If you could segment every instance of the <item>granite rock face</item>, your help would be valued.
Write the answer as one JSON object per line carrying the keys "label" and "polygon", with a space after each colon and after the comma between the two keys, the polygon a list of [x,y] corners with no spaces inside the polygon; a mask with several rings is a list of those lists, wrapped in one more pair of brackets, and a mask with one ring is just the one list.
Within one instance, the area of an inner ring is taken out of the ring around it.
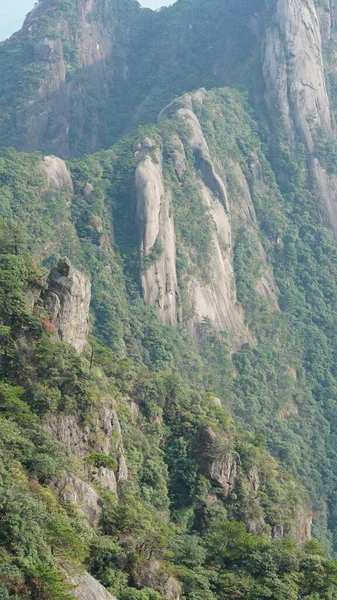
{"label": "granite rock face", "polygon": [[99,495],[90,485],[74,475],[69,473],[63,477],[55,480],[52,485],[56,492],[58,497],[64,502],[70,502],[78,505],[78,506],[86,516],[90,525],[93,527],[97,526],[102,515],[102,507]]}
{"label": "granite rock face", "polygon": [[[175,185],[165,174],[167,166],[162,157],[168,152],[166,146],[147,137],[139,141],[134,148],[134,156],[138,162],[135,175],[137,200],[137,219],[140,242],[140,276],[144,300],[154,308],[164,323],[175,326],[182,322],[195,338],[202,337],[205,321],[209,322],[215,331],[227,331],[233,348],[238,348],[249,335],[244,324],[244,313],[237,300],[233,252],[235,237],[234,231],[243,226],[255,235],[258,258],[261,264],[261,276],[257,284],[257,292],[266,299],[272,311],[278,309],[277,290],[272,271],[263,248],[250,188],[262,193],[269,193],[268,187],[263,180],[263,171],[257,157],[252,157],[252,183],[248,184],[239,163],[234,162],[230,165],[241,190],[241,197],[239,202],[228,194],[224,167],[221,163],[221,155],[212,156],[201,124],[197,116],[197,109],[208,101],[208,92],[203,88],[192,94],[185,94],[160,112],[158,119],[160,124],[170,121],[171,131],[168,150],[176,177]],[[193,180],[199,198],[210,221],[210,255],[207,267],[207,277],[202,271],[193,245],[184,245],[183,250],[188,262],[182,295],[177,275],[178,271],[176,249],[177,232],[174,221],[174,204],[179,188],[183,189],[187,172]],[[187,130],[185,136],[179,135],[179,123]]]}
{"label": "granite rock face", "polygon": [[209,426],[200,432],[198,447],[201,450],[203,471],[210,479],[221,487],[225,499],[233,490],[239,476],[241,463],[238,453],[231,451],[219,451],[217,444],[218,440],[216,434]]}
{"label": "granite rock face", "polygon": [[157,560],[151,560],[147,561],[140,561],[137,565],[133,575],[136,586],[141,588],[146,587],[151,588],[157,591],[168,600],[179,600],[181,593],[181,584],[175,577],[171,576],[165,571],[165,567]]}
{"label": "granite rock face", "polygon": [[187,249],[190,265],[190,274],[187,286],[187,304],[182,312],[182,319],[188,326],[192,334],[198,336],[202,325],[205,319],[210,319],[214,329],[219,331],[223,330],[228,331],[233,346],[239,346],[244,338],[244,326],[242,312],[237,304],[232,251],[232,235],[229,200],[225,184],[218,172],[210,154],[209,148],[199,121],[193,109],[194,103],[202,105],[207,95],[206,90],[202,89],[193,94],[187,94],[178,99],[178,108],[174,108],[170,105],[161,111],[158,119],[161,124],[166,120],[180,120],[188,126],[188,140],[181,141],[177,132],[173,137],[174,153],[174,165],[178,178],[183,179],[186,163],[186,152],[192,152],[194,157],[194,167],[193,178],[199,189],[200,198],[213,223],[211,246],[212,247],[207,281],[197,274],[197,265],[193,250]]}
{"label": "granite rock face", "polygon": [[72,263],[66,258],[62,258],[59,262],[50,272],[48,280],[48,288],[45,299],[45,306],[50,316],[51,321],[55,327],[57,336],[60,341],[66,342],[72,345],[82,354],[86,345],[89,326],[89,310],[91,295],[91,286],[89,278],[73,267]]}
{"label": "granite rock face", "polygon": [[179,297],[176,269],[176,257],[175,234],[171,203],[171,195],[169,190],[165,190],[162,167],[162,155],[154,141],[148,138],[144,138],[136,146],[134,155],[138,161],[135,175],[137,196],[137,218],[140,237],[141,282],[144,299],[151,306],[155,308],[164,324],[176,326],[177,322],[177,302]]}
{"label": "granite rock face", "polygon": [[121,428],[115,409],[111,401],[107,398],[99,408],[97,412],[91,416],[90,423],[84,425],[79,414],[73,414],[51,415],[46,418],[44,426],[52,438],[60,443],[68,455],[76,456],[77,458],[81,459],[92,453],[100,453],[109,456],[113,448],[113,434],[117,434],[114,448],[117,456],[118,466],[116,475],[109,469],[101,467],[90,474],[90,479],[95,481],[103,488],[116,492],[117,482],[128,478],[128,470],[125,458]]}
{"label": "granite rock face", "polygon": [[68,581],[76,587],[69,593],[79,600],[116,600],[116,598],[109,593],[104,586],[95,579],[94,579],[89,573],[85,572],[68,578]]}
{"label": "granite rock face", "polygon": [[266,86],[266,101],[271,113],[278,109],[289,132],[295,135],[295,128],[299,129],[309,151],[313,150],[312,132],[318,127],[322,127],[327,131],[331,131],[330,109],[324,74],[322,42],[319,21],[313,0],[277,0],[276,4],[271,4],[273,20],[268,22],[265,32],[263,72]]}
{"label": "granite rock face", "polygon": [[[88,152],[95,151],[98,147],[97,140],[102,114],[91,106],[92,123],[89,131],[85,122],[79,123],[76,118],[76,138],[71,140],[71,133],[74,122],[74,114],[86,113],[88,99],[99,98],[101,102],[108,99],[110,88],[114,86],[121,71],[123,80],[127,75],[126,48],[130,42],[130,24],[119,17],[115,3],[102,5],[98,0],[85,0],[74,3],[72,18],[68,19],[66,14],[58,6],[58,2],[39,2],[27,16],[23,27],[23,31],[31,31],[33,25],[41,19],[52,18],[56,10],[59,16],[55,26],[57,40],[43,36],[35,41],[34,48],[34,63],[45,71],[28,109],[19,110],[17,116],[18,124],[27,132],[21,145],[23,150],[30,151],[39,148],[68,158],[71,146],[77,146],[85,136]],[[76,54],[77,69],[83,69],[92,92],[88,95],[82,81],[75,81],[71,73],[71,62]],[[116,75],[116,64],[111,65],[111,56],[116,45],[126,50],[118,54],[118,75]],[[101,18],[97,19],[97,13],[101,13]],[[72,19],[76,21],[75,28]]]}
{"label": "granite rock face", "polygon": [[322,203],[324,215],[334,234],[337,239],[337,177],[324,169],[315,155],[315,134],[322,129],[328,136],[332,136],[331,114],[323,58],[323,41],[328,41],[331,34],[332,22],[335,18],[334,10],[329,4],[324,11],[320,11],[320,19],[313,0],[279,0],[275,3],[266,2],[270,12],[263,39],[263,72],[265,83],[265,95],[266,103],[275,126],[280,118],[294,145],[298,137],[305,144],[308,155],[308,162],[312,177],[316,181]]}
{"label": "granite rock face", "polygon": [[69,171],[64,161],[58,157],[54,156],[46,156],[41,160],[40,167],[41,171],[45,174],[50,189],[62,192],[67,189],[73,190],[73,185],[71,176]]}

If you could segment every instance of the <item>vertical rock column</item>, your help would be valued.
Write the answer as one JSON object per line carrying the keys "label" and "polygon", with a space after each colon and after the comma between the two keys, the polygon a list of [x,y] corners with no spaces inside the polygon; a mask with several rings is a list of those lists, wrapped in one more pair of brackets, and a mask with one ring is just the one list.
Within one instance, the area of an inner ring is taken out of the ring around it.
{"label": "vertical rock column", "polygon": [[62,258],[58,263],[51,271],[48,280],[48,289],[46,295],[44,304],[50,315],[51,321],[56,328],[56,333],[59,340],[73,345],[81,354],[84,350],[87,339],[89,324],[89,310],[91,295],[91,286],[89,278],[74,268],[68,258]]}
{"label": "vertical rock column", "polygon": [[140,235],[140,248],[141,280],[143,296],[148,305],[155,309],[164,324],[175,326],[177,322],[177,306],[178,288],[176,270],[176,253],[174,223],[172,214],[170,193],[164,189],[162,166],[162,155],[154,141],[149,138],[145,138],[135,147],[135,157],[139,160],[136,170],[137,218]]}

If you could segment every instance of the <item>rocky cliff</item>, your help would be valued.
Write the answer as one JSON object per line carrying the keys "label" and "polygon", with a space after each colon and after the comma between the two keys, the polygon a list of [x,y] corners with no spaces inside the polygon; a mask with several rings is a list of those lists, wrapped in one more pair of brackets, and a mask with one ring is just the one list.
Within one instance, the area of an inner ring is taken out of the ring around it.
{"label": "rocky cliff", "polygon": [[83,352],[86,345],[89,325],[89,309],[91,294],[91,286],[89,278],[74,268],[70,261],[66,258],[59,261],[56,267],[52,269],[49,275],[47,293],[46,291],[44,302],[46,309],[50,316],[51,322],[56,329],[57,337],[62,341],[72,344],[79,352]]}
{"label": "rocky cliff", "polygon": [[[110,2],[103,4],[98,0],[76,1],[67,7],[56,0],[45,0],[36,5],[26,18],[22,32],[24,36],[32,36],[34,41],[31,50],[31,60],[40,76],[38,80],[37,91],[34,95],[28,111],[24,106],[18,107],[16,115],[18,127],[24,132],[22,146],[27,152],[39,147],[62,156],[68,156],[71,149],[92,151],[98,148],[98,140],[104,129],[99,107],[104,104],[112,90],[117,86],[122,85],[128,70],[126,56],[133,25],[120,18],[119,6]],[[135,3],[128,2],[128,8],[131,16],[139,10]],[[116,57],[118,47],[118,61],[112,66],[112,57]],[[90,88],[91,101],[87,94]],[[45,27],[39,27],[43,21]],[[85,119],[78,119],[79,114]],[[85,146],[80,143],[85,139]],[[122,46],[125,50],[120,53]]]}
{"label": "rocky cliff", "polygon": [[103,586],[87,572],[85,572],[78,575],[69,578],[69,582],[75,586],[71,593],[76,598],[80,600],[115,600],[115,597],[108,592],[104,586]]}
{"label": "rocky cliff", "polygon": [[335,176],[328,172],[320,162],[315,152],[315,139],[319,131],[324,131],[328,137],[332,137],[332,125],[323,54],[323,45],[322,34],[325,41],[331,36],[331,20],[335,17],[331,6],[324,7],[326,19],[320,20],[313,0],[300,1],[290,0],[281,0],[276,3],[276,9],[272,4],[268,7],[271,19],[266,26],[263,43],[263,72],[266,89],[265,93],[266,103],[276,130],[279,118],[295,146],[298,140],[305,144],[311,174],[318,188],[325,215],[336,237],[337,234],[337,184]]}
{"label": "rocky cliff", "polygon": [[[0,502],[3,525],[0,530],[0,552],[8,570],[0,569],[0,594],[30,597],[64,598],[64,578],[77,587],[68,592],[81,600],[140,600],[248,597],[316,597],[336,595],[335,570],[311,535],[318,536],[329,553],[337,549],[336,500],[337,478],[336,426],[337,388],[337,248],[331,232],[336,233],[337,147],[335,136],[337,80],[336,73],[336,9],[333,0],[181,0],[158,12],[142,9],[135,0],[41,0],[28,16],[22,30],[0,46],[0,139],[5,148],[0,154]],[[55,594],[47,592],[52,578]]]}
{"label": "rocky cliff", "polygon": [[[15,138],[22,150],[42,149],[65,157],[70,153],[91,152],[102,146],[107,146],[131,124],[146,120],[154,120],[158,109],[182,89],[181,82],[184,65],[181,59],[186,45],[194,49],[188,59],[191,76],[187,89],[238,84],[253,93],[255,105],[264,112],[268,111],[273,123],[274,133],[281,127],[293,145],[301,142],[305,143],[311,175],[317,186],[326,218],[336,234],[336,181],[317,157],[315,138],[320,129],[330,137],[334,135],[328,90],[334,85],[334,70],[335,8],[331,3],[316,3],[312,0],[279,0],[275,3],[261,0],[235,8],[227,1],[221,6],[217,3],[206,13],[202,0],[195,0],[192,16],[184,4],[177,4],[157,14],[142,10],[133,0],[125,0],[123,6],[111,1],[102,4],[99,0],[77,1],[67,8],[55,0],[44,0],[28,15],[21,32],[2,45],[4,81],[8,81],[9,94],[13,84],[10,75],[11,49],[19,39],[22,47],[27,46],[27,52],[22,54],[22,78],[34,71],[38,92],[31,90],[29,105],[25,104],[13,96],[13,110],[7,116],[3,115],[2,137],[8,144]],[[206,21],[210,26],[215,42],[204,55],[206,71],[198,57],[200,40],[207,41]],[[201,156],[200,165],[203,178],[213,179],[213,192],[219,184],[208,164]],[[240,72],[246,68],[249,60],[256,75],[254,82],[247,78],[240,82]],[[168,84],[159,89],[152,79],[152,69],[157,69]],[[191,18],[194,23],[189,32],[179,27],[175,29],[177,19],[183,22]],[[167,36],[174,39],[176,46],[174,56],[163,40]],[[246,44],[237,45],[240,34]],[[46,20],[48,27],[42,25]]]}
{"label": "rocky cliff", "polygon": [[135,149],[135,157],[138,163],[135,175],[137,199],[137,217],[140,234],[140,260],[142,289],[144,298],[149,305],[156,309],[162,320],[166,325],[177,326],[179,307],[179,294],[176,271],[176,252],[174,224],[172,210],[172,201],[170,191],[165,190],[163,171],[163,156],[153,140],[146,138],[138,143]]}
{"label": "rocky cliff", "polygon": [[[274,477],[272,466],[266,469],[263,465],[248,466],[244,464],[239,453],[233,447],[230,440],[218,435],[215,431],[208,427],[200,430],[197,440],[195,449],[204,474],[209,477],[214,486],[208,500],[209,504],[213,505],[223,501],[230,514],[237,516],[236,498],[245,495],[246,509],[244,518],[248,530],[255,534],[262,533],[270,535],[274,538],[291,537],[296,540],[300,545],[311,539],[311,531],[312,519],[309,506],[288,506],[287,510],[283,512],[282,519],[275,520],[270,509],[263,499],[264,490],[268,489],[270,480]],[[279,476],[279,482],[282,487],[282,476]]]}

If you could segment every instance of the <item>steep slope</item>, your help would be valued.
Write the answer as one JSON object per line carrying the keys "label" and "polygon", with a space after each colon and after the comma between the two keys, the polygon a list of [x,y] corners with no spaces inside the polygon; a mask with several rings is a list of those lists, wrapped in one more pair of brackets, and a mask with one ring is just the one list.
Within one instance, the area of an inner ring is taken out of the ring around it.
{"label": "steep slope", "polygon": [[[136,0],[42,0],[28,16],[22,31],[0,46],[1,105],[0,204],[0,345],[0,405],[3,490],[0,506],[6,525],[1,541],[0,593],[7,599],[64,600],[67,590],[85,600],[95,594],[120,600],[199,599],[335,597],[335,563],[329,562],[315,540],[309,541],[312,528],[330,554],[337,549],[336,491],[337,487],[337,351],[336,140],[336,8],[333,1],[267,0],[181,0],[158,12],[141,9]],[[74,593],[64,580],[79,586]]]}
{"label": "steep slope", "polygon": [[[334,78],[333,55],[335,8],[330,4],[316,7],[313,0],[305,1],[286,0],[275,3],[259,0],[237,4],[229,0],[223,3],[195,0],[191,3],[180,1],[158,13],[142,9],[135,0],[126,0],[121,3],[100,1],[68,3],[44,0],[28,16],[22,31],[0,47],[2,79],[5,83],[2,98],[2,145],[13,144],[24,150],[42,150],[64,156],[109,146],[124,130],[140,122],[153,121],[164,104],[177,94],[200,87],[222,87],[229,84],[250,91],[255,106],[261,111],[268,111],[273,124],[273,130],[281,144],[284,134],[291,144],[305,143],[313,184],[317,184],[327,220],[336,231],[336,180],[322,157],[332,146],[332,127],[328,91]],[[27,107],[20,92],[20,86],[31,99]],[[152,78],[155,72],[158,83]]]}
{"label": "steep slope", "polygon": [[[250,24],[253,15],[263,7],[263,0],[246,1],[239,5],[231,0],[221,3],[213,0],[206,5],[202,0],[190,2],[178,2],[159,12],[141,9],[136,0],[93,0],[89,1],[43,0],[28,16],[21,32],[0,46],[0,70],[5,86],[2,92],[1,106],[4,110],[1,123],[2,146],[7,146],[13,143],[22,150],[31,151],[36,149],[66,157],[70,154],[88,152],[111,145],[122,132],[138,123],[156,119],[158,112],[177,94],[203,86],[224,86],[237,81],[256,45],[255,33]],[[216,43],[209,44],[210,32]],[[29,106],[24,102],[28,94]]]}
{"label": "steep slope", "polygon": [[[276,560],[275,567],[287,591],[295,582],[298,590],[315,590],[315,584],[304,583],[306,557],[313,555],[312,561],[326,573],[326,589],[333,592],[335,584],[329,574],[330,564],[316,544],[308,545],[305,550],[295,547],[292,538],[302,545],[310,538],[310,512],[306,494],[266,451],[263,438],[249,434],[239,427],[214,396],[193,389],[181,376],[163,372],[152,373],[138,361],[122,359],[114,365],[112,352],[91,340],[92,350],[81,357],[73,347],[57,340],[57,333],[43,307],[43,297],[51,286],[41,269],[17,242],[22,233],[18,228],[11,229],[1,220],[0,278],[4,283],[0,297],[1,335],[0,388],[1,430],[0,459],[2,528],[0,535],[1,562],[0,590],[4,598],[26,598],[66,600],[72,597],[107,600],[113,597],[97,579],[121,598],[141,597],[177,599],[183,588],[187,597],[207,593],[208,598],[216,598],[224,586],[223,575],[233,578],[238,560],[242,562],[241,584],[256,591],[265,585],[272,590],[263,574],[255,581],[256,566],[244,566],[253,549],[259,555],[276,554],[281,550],[287,558],[302,561],[285,576]],[[226,568],[217,549],[219,535],[224,545]],[[78,306],[76,293],[68,299]],[[34,292],[34,307],[30,303]]]}
{"label": "steep slope", "polygon": [[[0,57],[3,86],[2,93],[2,132],[5,145],[11,145],[12,135],[21,148],[27,151],[39,149],[67,157],[71,151],[76,153],[96,150],[100,145],[109,145],[109,140],[105,139],[108,126],[112,140],[123,128],[123,92],[127,75],[130,39],[133,35],[133,24],[141,10],[136,0],[127,0],[123,2],[104,2],[100,0],[76,1],[45,0],[38,3],[26,19],[22,31],[1,45]],[[6,109],[10,103],[13,109],[8,113]]]}
{"label": "steep slope", "polygon": [[[315,515],[314,525],[327,542],[327,496],[334,493],[334,461],[327,448],[334,440],[327,421],[331,414],[329,406],[314,399],[324,397],[327,378],[334,378],[332,344],[335,329],[334,304],[335,288],[326,288],[326,296],[317,296],[317,281],[325,285],[335,266],[335,250],[320,222],[316,223],[316,236],[325,243],[313,246],[308,231],[312,230],[312,219],[317,219],[317,204],[308,205],[308,190],[304,188],[303,206],[295,203],[286,218],[284,208],[289,199],[282,198],[269,165],[263,154],[254,121],[247,115],[247,105],[239,93],[227,90],[184,96],[161,113],[161,125],[145,128],[122,140],[113,150],[74,161],[70,164],[72,181],[63,162],[57,186],[54,175],[47,180],[41,172],[41,166],[51,161],[38,155],[16,154],[12,149],[2,155],[3,215],[26,223],[31,247],[50,268],[66,253],[92,280],[92,312],[95,331],[100,341],[112,348],[118,360],[125,355],[141,359],[152,369],[178,370],[220,396],[254,432],[265,432],[274,451],[302,478],[311,493]],[[233,387],[229,377],[226,338],[236,351],[244,341],[248,342],[234,358],[236,373]],[[165,324],[169,316],[182,338],[171,328],[162,327],[150,309],[143,305],[136,286]],[[167,274],[176,282],[175,312],[171,311],[171,286],[167,284]],[[299,258],[310,254],[312,286],[306,289],[308,275],[305,262]],[[289,171],[288,183],[300,187],[299,170]],[[323,373],[314,351],[318,341],[324,367]],[[322,454],[329,467],[325,473],[321,469]],[[196,349],[186,329],[199,341]],[[305,327],[297,311],[307,314]],[[293,249],[296,227],[298,255]],[[320,339],[315,333],[320,318]],[[299,226],[298,213],[303,210]],[[236,293],[244,311],[235,299]]]}

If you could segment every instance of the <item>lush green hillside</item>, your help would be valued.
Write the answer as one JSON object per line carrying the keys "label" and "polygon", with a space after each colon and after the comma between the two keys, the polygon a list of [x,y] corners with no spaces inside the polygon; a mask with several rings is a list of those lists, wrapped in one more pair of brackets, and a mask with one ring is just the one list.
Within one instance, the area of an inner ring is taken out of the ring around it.
{"label": "lush green hillside", "polygon": [[[183,377],[169,372],[150,372],[143,363],[125,357],[118,361],[112,352],[92,339],[93,353],[82,358],[68,345],[53,341],[53,330],[39,298],[46,285],[43,269],[26,253],[21,230],[9,227],[1,221],[1,389],[1,560],[0,583],[3,598],[66,599],[72,585],[61,582],[82,565],[120,598],[159,598],[164,586],[157,582],[154,589],[136,590],[140,570],[159,560],[164,579],[177,586],[176,577],[182,582],[185,598],[234,598],[332,598],[337,592],[336,565],[325,557],[317,542],[311,540],[302,550],[290,539],[271,539],[267,533],[279,522],[291,533],[299,511],[306,510],[306,495],[266,451],[264,436],[246,433],[210,395],[193,389]],[[67,455],[42,427],[44,419],[57,415],[60,423],[66,414],[76,414],[84,428],[103,407],[108,398],[114,404],[121,423],[130,479],[120,483],[118,495],[95,488],[102,494],[103,512],[98,526],[90,528],[84,514],[72,502],[58,501],[50,484],[66,470],[81,474],[85,465],[104,466],[117,470],[117,454],[113,447],[109,456],[98,452],[85,456],[81,465],[76,457]],[[233,491],[227,496],[210,476],[210,465],[229,456],[241,457]],[[27,290],[33,290],[36,298],[34,312],[28,307]],[[140,412],[132,419],[130,399],[137,399]],[[213,447],[205,445],[210,430],[215,434]],[[252,488],[252,472],[259,484]]]}

